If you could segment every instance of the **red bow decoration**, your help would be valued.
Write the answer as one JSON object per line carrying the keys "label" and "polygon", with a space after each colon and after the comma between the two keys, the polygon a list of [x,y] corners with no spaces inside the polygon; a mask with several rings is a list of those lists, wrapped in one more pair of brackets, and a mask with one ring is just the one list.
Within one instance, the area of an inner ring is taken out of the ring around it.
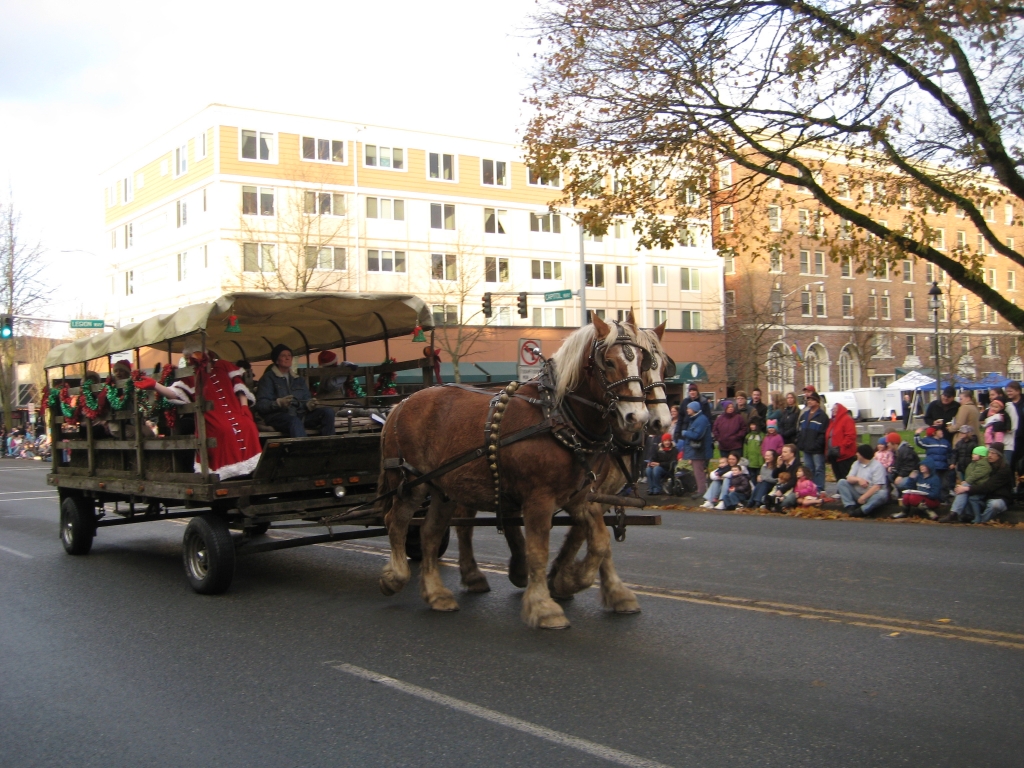
{"label": "red bow decoration", "polygon": [[441,384],[441,352],[428,346],[423,349],[423,355],[428,358],[432,358],[432,362],[435,379],[435,384]]}

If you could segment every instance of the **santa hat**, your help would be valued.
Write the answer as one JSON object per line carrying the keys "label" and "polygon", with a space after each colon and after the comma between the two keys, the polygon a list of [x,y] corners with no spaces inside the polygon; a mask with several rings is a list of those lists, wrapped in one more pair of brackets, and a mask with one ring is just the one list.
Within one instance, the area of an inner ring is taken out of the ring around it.
{"label": "santa hat", "polygon": [[327,366],[335,364],[337,361],[337,355],[333,352],[329,350],[324,350],[319,353],[317,360],[319,366]]}
{"label": "santa hat", "polygon": [[112,367],[112,371],[120,368],[124,370],[130,374],[132,370],[132,365],[130,361],[126,359],[122,359],[113,362]]}

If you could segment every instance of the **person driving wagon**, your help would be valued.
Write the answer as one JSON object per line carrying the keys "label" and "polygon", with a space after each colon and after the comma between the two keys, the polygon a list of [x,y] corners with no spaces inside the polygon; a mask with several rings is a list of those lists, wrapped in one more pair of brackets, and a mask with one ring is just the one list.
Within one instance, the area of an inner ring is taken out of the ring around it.
{"label": "person driving wagon", "polygon": [[333,408],[318,405],[316,399],[311,394],[306,379],[295,375],[291,370],[293,356],[290,348],[283,344],[279,344],[273,348],[271,355],[272,364],[261,378],[257,388],[255,408],[266,424],[290,437],[306,437],[306,428],[318,429],[322,437],[335,434],[335,413]]}

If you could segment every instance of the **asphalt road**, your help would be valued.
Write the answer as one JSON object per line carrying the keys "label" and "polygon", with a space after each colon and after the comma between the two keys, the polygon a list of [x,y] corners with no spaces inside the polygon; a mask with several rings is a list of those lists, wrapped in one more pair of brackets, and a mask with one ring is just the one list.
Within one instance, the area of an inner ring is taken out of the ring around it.
{"label": "asphalt road", "polygon": [[[492,593],[460,596],[461,612],[441,615],[427,610],[414,583],[396,597],[384,598],[377,588],[382,541],[301,548],[240,559],[232,591],[220,597],[195,596],[185,583],[180,560],[181,524],[166,522],[101,530],[89,557],[65,556],[57,537],[57,505],[39,464],[0,460],[0,763],[4,766],[655,766],[837,765],[1020,766],[1024,739],[1024,531],[666,512],[661,528],[635,528],[613,550],[622,578],[640,587],[643,614],[625,617],[605,614],[592,589],[565,606],[573,627],[565,632],[530,631],[518,620],[520,593],[499,573],[489,573]],[[492,529],[478,529],[478,557],[499,565],[507,551]],[[445,568],[445,582],[457,590],[457,570]]]}

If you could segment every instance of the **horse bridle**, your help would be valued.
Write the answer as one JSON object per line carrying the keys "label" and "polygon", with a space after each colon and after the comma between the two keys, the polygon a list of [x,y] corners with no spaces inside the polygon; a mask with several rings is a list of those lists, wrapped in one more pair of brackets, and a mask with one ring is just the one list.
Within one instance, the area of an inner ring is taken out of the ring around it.
{"label": "horse bridle", "polygon": [[[661,381],[653,381],[649,384],[641,385],[645,397],[644,401],[647,405],[668,404],[666,380],[676,375],[676,364],[667,353],[663,353],[666,363]],[[645,371],[656,371],[660,365],[658,354],[644,349],[644,361],[641,367],[641,373]],[[659,386],[662,390],[662,398],[654,398],[650,397],[653,390]]]}
{"label": "horse bridle", "polygon": [[643,392],[645,386],[640,375],[624,377],[610,382],[605,372],[606,350],[616,346],[621,346],[623,355],[628,363],[636,359],[634,348],[639,350],[641,355],[640,371],[648,370],[651,363],[651,355],[643,346],[632,340],[622,325],[615,321],[616,337],[611,343],[604,344],[596,337],[592,345],[589,364],[597,370],[598,376],[604,391],[604,410],[609,411],[619,402],[647,402],[645,394],[638,396],[617,394],[614,390],[621,386],[636,382]]}

